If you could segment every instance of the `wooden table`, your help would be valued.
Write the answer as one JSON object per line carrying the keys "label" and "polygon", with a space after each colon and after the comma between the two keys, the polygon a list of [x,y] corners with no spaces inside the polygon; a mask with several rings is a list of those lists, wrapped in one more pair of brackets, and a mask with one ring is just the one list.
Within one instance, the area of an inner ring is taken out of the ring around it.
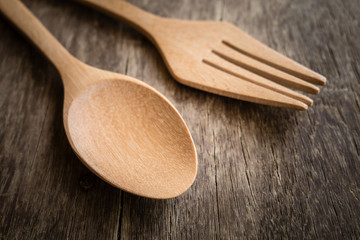
{"label": "wooden table", "polygon": [[88,64],[141,79],[161,92],[175,105],[186,121],[197,147],[199,165],[197,179],[189,191],[177,198],[169,200],[155,200],[138,197],[114,188],[93,175],[77,158],[70,147],[62,126],[62,108],[63,90],[60,76],[51,64],[1,17],[0,24],[0,239],[265,239],[360,239],[360,234],[360,113],[360,3],[355,0],[286,0],[278,1],[256,0],[201,0],[163,1],[131,0],[135,4],[158,15],[186,19],[222,20],[231,22],[278,51],[327,76],[329,82],[314,99],[314,106],[307,111],[293,111],[263,106],[218,96],[181,85],[171,77],[155,47],[144,37],[124,24],[72,1],[26,0],[25,3],[71,53]]}

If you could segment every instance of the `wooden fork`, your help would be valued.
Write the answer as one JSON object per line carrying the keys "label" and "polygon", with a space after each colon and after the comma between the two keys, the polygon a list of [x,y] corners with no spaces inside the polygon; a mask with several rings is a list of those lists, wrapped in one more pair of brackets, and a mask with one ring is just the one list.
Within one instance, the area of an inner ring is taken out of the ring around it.
{"label": "wooden fork", "polygon": [[199,89],[213,93],[237,99],[268,105],[302,110],[306,110],[313,102],[310,98],[292,90],[290,88],[313,94],[319,94],[319,88],[314,85],[324,85],[326,81],[325,77],[284,56],[261,43],[230,23],[211,21],[191,21],[163,18],[144,11],[124,1],[110,0],[77,0],[89,4],[129,23],[147,36],[159,49],[169,70],[175,79],[181,83]]}

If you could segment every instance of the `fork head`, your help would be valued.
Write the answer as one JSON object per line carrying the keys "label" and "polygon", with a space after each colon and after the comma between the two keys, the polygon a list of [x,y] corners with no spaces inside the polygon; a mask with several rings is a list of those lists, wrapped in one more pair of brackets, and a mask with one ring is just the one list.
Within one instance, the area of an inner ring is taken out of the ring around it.
{"label": "fork head", "polygon": [[313,94],[319,93],[319,88],[314,85],[324,85],[326,81],[325,77],[278,53],[245,33],[233,25],[225,22],[205,21],[187,21],[171,19],[164,19],[156,26],[152,36],[154,42],[160,50],[170,72],[177,81],[186,85],[213,93],[233,98],[268,105],[302,110],[306,110],[313,103],[310,98],[291,89],[298,90]]}

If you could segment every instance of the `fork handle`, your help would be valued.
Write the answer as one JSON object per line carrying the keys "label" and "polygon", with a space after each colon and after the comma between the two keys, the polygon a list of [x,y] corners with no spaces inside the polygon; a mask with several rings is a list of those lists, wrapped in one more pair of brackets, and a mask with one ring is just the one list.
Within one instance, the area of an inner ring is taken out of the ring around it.
{"label": "fork handle", "polygon": [[79,2],[87,4],[101,10],[126,22],[144,34],[151,39],[156,26],[161,18],[157,16],[143,10],[131,4],[124,1],[112,0],[76,0]]}

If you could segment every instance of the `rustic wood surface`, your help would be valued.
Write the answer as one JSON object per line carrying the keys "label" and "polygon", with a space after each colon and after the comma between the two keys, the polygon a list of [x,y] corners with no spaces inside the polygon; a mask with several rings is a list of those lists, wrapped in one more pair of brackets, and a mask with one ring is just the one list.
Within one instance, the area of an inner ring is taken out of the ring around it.
{"label": "rustic wood surface", "polygon": [[314,99],[314,106],[307,111],[301,112],[257,105],[210,94],[181,85],[171,77],[155,47],[144,37],[126,25],[73,1],[37,0],[26,0],[25,3],[71,53],[84,62],[97,67],[129,75],[142,80],[159,90],[175,105],[184,118],[193,136],[198,151],[199,169],[197,179],[189,191],[177,198],[169,200],[156,200],[146,199],[117,190],[96,177],[83,166],[73,152],[66,138],[62,122],[63,88],[59,74],[51,64],[1,17],[0,24],[0,239],[265,239],[360,239],[360,95],[360,5],[358,0],[274,0],[199,0],[165,1],[131,0],[135,5],[162,16],[190,19],[222,20],[231,22],[276,50],[325,75],[329,82]]}

